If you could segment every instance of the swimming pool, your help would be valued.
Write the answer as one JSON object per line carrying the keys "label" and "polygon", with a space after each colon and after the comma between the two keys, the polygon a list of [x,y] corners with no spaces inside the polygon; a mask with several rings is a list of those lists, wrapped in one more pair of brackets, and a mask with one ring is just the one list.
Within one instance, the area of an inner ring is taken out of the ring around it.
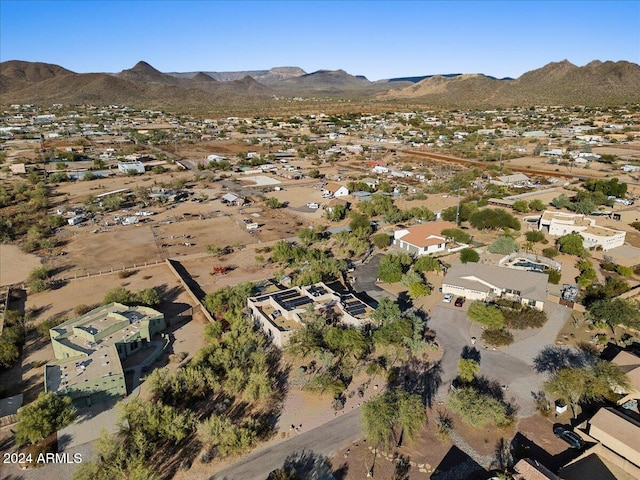
{"label": "swimming pool", "polygon": [[539,271],[537,272],[542,272],[545,270],[546,266],[542,264],[535,263],[525,259],[519,259],[518,261],[512,264],[513,266],[518,267],[526,268],[530,270]]}

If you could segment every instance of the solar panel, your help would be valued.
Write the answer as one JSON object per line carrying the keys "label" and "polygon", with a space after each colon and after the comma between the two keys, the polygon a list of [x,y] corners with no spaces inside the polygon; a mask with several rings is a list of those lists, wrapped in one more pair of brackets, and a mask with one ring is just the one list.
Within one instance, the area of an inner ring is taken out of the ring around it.
{"label": "solar panel", "polygon": [[286,300],[297,296],[300,294],[295,290],[286,290],[288,291],[279,292],[273,296],[278,300]]}

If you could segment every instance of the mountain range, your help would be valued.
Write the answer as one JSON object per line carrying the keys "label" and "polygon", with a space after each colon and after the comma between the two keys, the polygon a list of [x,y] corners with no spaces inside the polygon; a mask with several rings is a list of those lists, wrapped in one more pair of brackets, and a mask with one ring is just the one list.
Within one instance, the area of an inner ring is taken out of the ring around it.
{"label": "mountain range", "polygon": [[297,67],[278,67],[270,69],[239,72],[183,72],[163,73],[143,61],[118,73],[76,73],[57,65],[13,60],[0,63],[0,86],[1,104],[24,103],[45,105],[55,103],[78,104],[105,104],[116,103],[158,108],[191,110],[195,109],[244,107],[248,109],[275,103],[274,97],[300,96],[359,99],[369,103],[430,105],[463,107],[486,106],[589,104],[615,104],[640,101],[640,65],[626,61],[608,62],[593,61],[582,68],[563,60],[526,73],[516,79],[500,79],[482,74],[453,74],[407,77],[371,82],[366,77],[349,74],[343,70],[324,70],[308,73]]}

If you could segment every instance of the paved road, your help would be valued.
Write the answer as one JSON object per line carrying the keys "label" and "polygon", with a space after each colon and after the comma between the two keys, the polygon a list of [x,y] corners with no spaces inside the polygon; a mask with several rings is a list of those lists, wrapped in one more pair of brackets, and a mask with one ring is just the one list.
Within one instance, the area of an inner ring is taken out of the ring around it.
{"label": "paved road", "polygon": [[339,417],[324,425],[280,443],[264,448],[253,453],[242,460],[211,477],[211,480],[265,480],[270,472],[282,466],[287,456],[295,452],[300,452],[305,449],[311,450],[315,453],[330,456],[348,444],[357,440],[362,437],[360,421],[360,410],[356,409]]}

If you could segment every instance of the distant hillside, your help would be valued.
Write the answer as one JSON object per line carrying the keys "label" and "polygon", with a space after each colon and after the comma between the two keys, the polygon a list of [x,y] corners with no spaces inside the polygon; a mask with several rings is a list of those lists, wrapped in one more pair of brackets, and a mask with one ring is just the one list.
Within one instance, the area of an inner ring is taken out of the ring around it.
{"label": "distant hillside", "polygon": [[503,106],[530,104],[586,104],[635,102],[640,101],[640,66],[630,62],[606,62],[594,61],[583,67],[578,67],[565,60],[561,62],[551,63],[541,68],[526,73],[517,79],[498,79],[482,75],[457,75],[453,77],[435,76],[426,78],[413,85],[401,89],[380,94],[379,99],[397,99],[444,105],[486,106],[490,105]]}
{"label": "distant hillside", "polygon": [[28,84],[41,82],[51,78],[72,74],[73,72],[57,65],[35,62],[27,62],[14,60],[0,63],[0,92],[6,92],[23,88]]}
{"label": "distant hillside", "polygon": [[268,70],[239,71],[235,72],[218,72],[212,71],[200,72],[170,73],[168,74],[180,78],[192,78],[199,73],[203,73],[216,80],[223,82],[243,79],[244,77],[248,76],[265,85],[272,85],[286,79],[306,75],[305,71],[298,67],[275,67]]}
{"label": "distant hillside", "polygon": [[277,67],[269,70],[220,74],[225,80],[215,79],[215,72],[198,72],[179,74],[163,73],[143,61],[117,74],[100,73],[78,74],[59,66],[43,63],[12,61],[0,63],[0,95],[3,103],[68,104],[93,103],[98,104],[121,103],[146,107],[189,110],[212,109],[223,111],[227,106],[237,111],[256,111],[254,106],[279,106],[274,96],[329,97],[361,100],[368,104],[403,103],[463,107],[476,107],[548,104],[618,104],[628,102],[640,102],[640,66],[630,62],[606,62],[594,61],[582,67],[578,67],[565,60],[526,73],[517,79],[500,79],[480,74],[454,74],[426,76],[415,83],[420,77],[409,77],[371,82],[365,77],[352,75],[343,70],[321,70],[308,74],[297,67]]}
{"label": "distant hillside", "polygon": [[180,79],[160,72],[145,62],[140,62],[131,69],[125,70],[119,74],[98,73],[78,74],[54,65],[42,64],[29,64],[29,62],[2,62],[0,66],[0,92],[4,103],[25,103],[46,104],[57,103],[80,104],[89,103],[102,104],[119,103],[158,108],[194,109],[238,103],[248,106],[256,102],[263,103],[269,99],[273,93],[269,87],[260,84],[250,77],[228,82],[219,82],[203,73],[197,74],[192,78]]}
{"label": "distant hillside", "polygon": [[124,70],[116,75],[120,78],[132,81],[146,83],[156,83],[166,85],[173,85],[178,86],[183,83],[181,80],[168,74],[165,74],[156,69],[146,62],[140,60],[133,68]]}

